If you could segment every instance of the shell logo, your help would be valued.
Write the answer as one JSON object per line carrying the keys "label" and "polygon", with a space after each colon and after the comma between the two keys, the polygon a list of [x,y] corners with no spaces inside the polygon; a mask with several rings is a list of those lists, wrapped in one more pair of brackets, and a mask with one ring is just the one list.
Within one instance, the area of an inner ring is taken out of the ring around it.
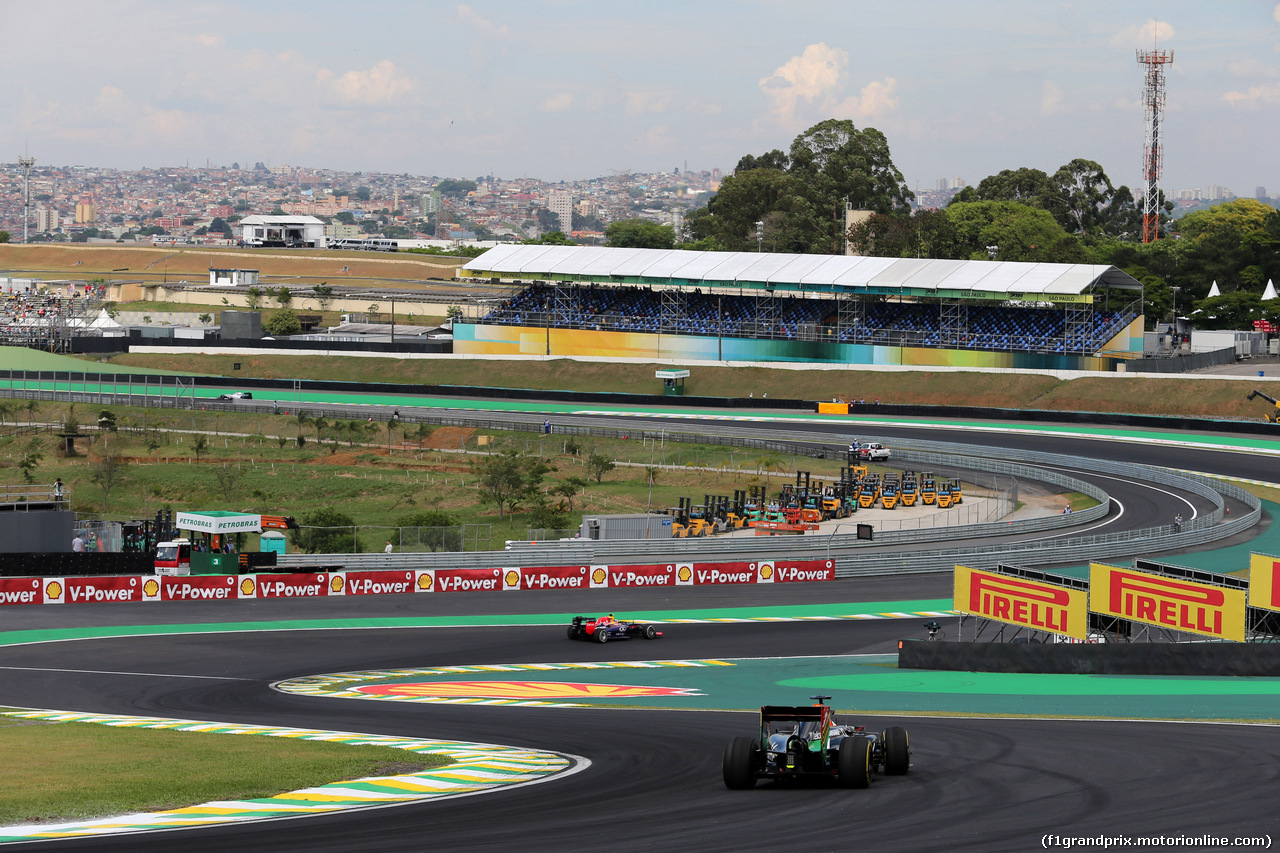
{"label": "shell logo", "polygon": [[241,595],[248,596],[252,595],[255,590],[255,583],[252,577],[245,577],[240,583],[239,590]]}
{"label": "shell logo", "polygon": [[429,591],[433,585],[433,577],[428,573],[423,573],[418,577],[417,585],[420,590]]}
{"label": "shell logo", "polygon": [[62,597],[62,586],[58,581],[54,581],[49,583],[45,590],[46,598],[51,599],[57,599]]}
{"label": "shell logo", "polygon": [[344,578],[340,575],[333,575],[330,580],[329,585],[332,592],[337,593],[341,592],[344,586]]}
{"label": "shell logo", "polygon": [[447,698],[482,698],[540,700],[633,698],[643,697],[697,696],[702,694],[695,688],[565,682],[519,681],[446,681],[442,682],[418,682],[366,685],[354,688],[356,692],[379,696],[401,696]]}
{"label": "shell logo", "polygon": [[506,573],[504,580],[505,585],[509,587],[515,587],[519,585],[520,579],[520,575],[518,571],[512,570]]}
{"label": "shell logo", "polygon": [[591,579],[592,583],[601,584],[607,580],[607,571],[603,568],[596,568],[592,574]]}
{"label": "shell logo", "polygon": [[692,569],[688,566],[681,566],[678,571],[677,574],[678,579],[682,582],[688,582],[692,576]]}
{"label": "shell logo", "polygon": [[143,589],[143,594],[147,597],[155,597],[159,592],[159,583],[154,579],[148,579],[144,582]]}
{"label": "shell logo", "polygon": [[759,572],[761,579],[768,580],[773,576],[774,570],[772,565],[767,563],[761,563],[759,567]]}

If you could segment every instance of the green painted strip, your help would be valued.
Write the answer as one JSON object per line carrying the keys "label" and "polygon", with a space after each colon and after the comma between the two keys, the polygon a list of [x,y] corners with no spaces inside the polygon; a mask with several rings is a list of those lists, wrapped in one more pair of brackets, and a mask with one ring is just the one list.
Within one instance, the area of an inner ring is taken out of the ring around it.
{"label": "green painted strip", "polygon": [[[0,632],[0,646],[129,636],[300,630],[339,630],[397,628],[567,625],[581,610],[566,613],[499,616],[434,617],[386,617],[189,624],[165,624],[36,629]],[[919,601],[873,602],[809,605],[769,605],[716,609],[644,611],[643,618],[652,621],[709,621],[717,619],[740,619],[751,620],[815,618],[864,618],[891,613],[933,612],[950,611],[951,599],[932,599]],[[628,615],[637,619],[640,614],[633,613]]]}

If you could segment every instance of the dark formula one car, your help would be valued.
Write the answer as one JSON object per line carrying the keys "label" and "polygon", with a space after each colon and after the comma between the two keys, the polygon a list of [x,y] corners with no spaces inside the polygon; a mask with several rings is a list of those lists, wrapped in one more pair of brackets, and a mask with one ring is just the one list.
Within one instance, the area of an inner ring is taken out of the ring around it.
{"label": "dark formula one car", "polygon": [[905,775],[911,766],[907,731],[900,727],[890,727],[880,733],[869,732],[862,726],[838,724],[830,707],[825,704],[826,696],[815,696],[816,704],[811,706],[762,706],[759,737],[735,737],[723,753],[723,779],[729,789],[745,789],[753,787],[758,779],[790,780],[802,777],[828,777],[845,787],[865,788],[870,785],[873,769],[888,775]]}
{"label": "dark formula one car", "polygon": [[605,617],[575,616],[567,631],[568,638],[578,640],[590,640],[602,643],[613,640],[637,638],[654,639],[662,636],[662,632],[657,630],[651,624],[617,620],[611,614]]}

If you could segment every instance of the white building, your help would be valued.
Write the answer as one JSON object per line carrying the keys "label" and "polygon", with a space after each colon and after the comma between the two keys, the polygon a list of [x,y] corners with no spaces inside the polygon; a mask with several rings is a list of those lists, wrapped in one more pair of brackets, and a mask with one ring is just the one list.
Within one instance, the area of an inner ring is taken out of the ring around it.
{"label": "white building", "polygon": [[256,286],[259,282],[259,270],[219,269],[209,268],[210,286],[219,286],[232,287],[241,285],[248,286]]}
{"label": "white building", "polygon": [[556,214],[559,218],[561,232],[568,233],[572,228],[572,220],[573,204],[571,194],[567,191],[553,190],[549,192],[547,206],[551,213]]}
{"label": "white building", "polygon": [[324,222],[313,216],[303,215],[298,216],[254,215],[243,218],[238,224],[242,230],[241,239],[245,245],[269,247],[323,247],[325,234]]}

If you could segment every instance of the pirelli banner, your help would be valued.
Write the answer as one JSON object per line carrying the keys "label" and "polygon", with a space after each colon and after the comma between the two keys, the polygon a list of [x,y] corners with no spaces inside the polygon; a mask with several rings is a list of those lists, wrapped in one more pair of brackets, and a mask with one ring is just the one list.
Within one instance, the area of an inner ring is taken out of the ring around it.
{"label": "pirelli banner", "polygon": [[1134,621],[1168,629],[1241,642],[1246,640],[1246,594],[1244,590],[1190,581],[1137,570],[1094,563],[1090,565],[1090,608],[1092,612]]}
{"label": "pirelli banner", "polygon": [[1249,579],[1249,605],[1256,608],[1280,612],[1280,558],[1268,555],[1254,553],[1250,556]]}
{"label": "pirelli banner", "polygon": [[1074,638],[1082,641],[1086,639],[1088,628],[1088,595],[1085,591],[956,565],[954,577],[954,609],[960,612],[1031,629]]}

